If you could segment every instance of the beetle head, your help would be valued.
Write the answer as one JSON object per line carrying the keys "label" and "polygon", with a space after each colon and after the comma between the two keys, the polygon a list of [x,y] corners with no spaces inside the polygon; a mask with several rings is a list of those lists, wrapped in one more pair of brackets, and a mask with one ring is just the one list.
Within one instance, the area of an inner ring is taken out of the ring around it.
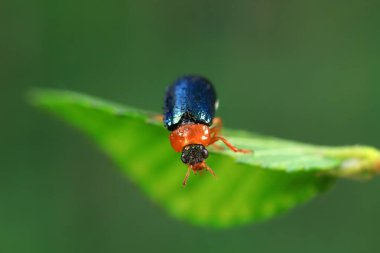
{"label": "beetle head", "polygon": [[181,159],[183,163],[190,165],[195,165],[203,162],[208,156],[208,150],[201,144],[191,144],[186,146],[185,146],[182,151]]}

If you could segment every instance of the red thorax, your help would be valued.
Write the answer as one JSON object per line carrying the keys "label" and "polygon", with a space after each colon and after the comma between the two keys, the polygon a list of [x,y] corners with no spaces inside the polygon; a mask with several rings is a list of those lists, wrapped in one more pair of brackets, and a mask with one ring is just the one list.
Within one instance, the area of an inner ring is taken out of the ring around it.
{"label": "red thorax", "polygon": [[171,133],[169,138],[171,144],[173,148],[176,152],[181,152],[183,148],[184,147],[190,144],[201,144],[205,146],[205,147],[208,146],[211,138],[210,134],[210,130],[208,126],[203,124],[186,124],[179,127]]}

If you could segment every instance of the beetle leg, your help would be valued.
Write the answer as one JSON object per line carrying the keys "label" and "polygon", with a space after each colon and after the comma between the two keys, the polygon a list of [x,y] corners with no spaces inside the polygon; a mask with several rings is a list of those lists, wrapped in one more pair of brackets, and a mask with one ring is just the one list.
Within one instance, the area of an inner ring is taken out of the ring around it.
{"label": "beetle leg", "polygon": [[212,146],[216,149],[214,150],[219,150],[220,151],[226,149],[224,147],[215,143],[212,144]]}
{"label": "beetle leg", "polygon": [[212,126],[210,130],[211,130],[211,135],[212,137],[217,136],[220,132],[222,128],[222,119],[218,117],[219,118],[215,118],[214,117]]}
{"label": "beetle leg", "polygon": [[250,153],[252,152],[251,150],[243,149],[239,149],[234,146],[223,137],[219,136],[219,134],[222,128],[222,119],[220,118],[214,118],[213,123],[213,124],[210,130],[211,132],[211,139],[209,143],[209,145],[214,144],[215,147],[220,150],[221,148],[220,146],[216,146],[214,143],[219,140],[220,140],[229,148],[233,151],[236,152],[246,153]]}
{"label": "beetle leg", "polygon": [[152,118],[152,120],[162,122],[164,117],[163,115],[154,115]]}
{"label": "beetle leg", "polygon": [[210,144],[212,144],[219,140],[220,140],[230,149],[235,152],[248,153],[252,153],[252,151],[247,149],[239,149],[234,146],[223,137],[219,136],[215,136],[211,138]]}

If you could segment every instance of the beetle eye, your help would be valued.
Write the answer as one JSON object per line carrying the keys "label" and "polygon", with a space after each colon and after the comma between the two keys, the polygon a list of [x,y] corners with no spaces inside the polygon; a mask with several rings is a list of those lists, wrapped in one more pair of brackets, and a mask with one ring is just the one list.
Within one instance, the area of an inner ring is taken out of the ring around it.
{"label": "beetle eye", "polygon": [[208,158],[208,151],[205,147],[202,151],[202,155],[204,159]]}
{"label": "beetle eye", "polygon": [[181,161],[186,164],[189,162],[188,156],[183,152],[181,156]]}

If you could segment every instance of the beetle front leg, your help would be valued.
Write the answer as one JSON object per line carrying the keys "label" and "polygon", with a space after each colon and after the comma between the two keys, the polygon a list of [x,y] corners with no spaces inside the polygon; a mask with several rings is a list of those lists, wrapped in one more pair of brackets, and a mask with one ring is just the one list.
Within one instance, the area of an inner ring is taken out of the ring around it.
{"label": "beetle front leg", "polygon": [[186,186],[190,173],[190,168],[191,170],[190,166],[189,166],[184,179],[183,182],[183,186]]}
{"label": "beetle front leg", "polygon": [[[210,127],[211,135],[211,139],[209,145],[213,144],[216,146],[216,144],[214,144],[216,141],[220,140],[229,148],[233,151],[235,152],[248,153],[252,153],[252,151],[251,150],[243,149],[239,149],[234,146],[223,137],[219,136],[219,134],[222,128],[222,122],[221,118],[216,118],[213,120],[213,124],[211,128]],[[217,149],[221,149],[219,145]]]}
{"label": "beetle front leg", "polygon": [[215,136],[211,138],[210,144],[212,144],[219,140],[220,140],[230,149],[235,152],[246,153],[252,153],[252,151],[247,149],[240,149],[236,147],[229,142],[223,137],[219,136]]}

